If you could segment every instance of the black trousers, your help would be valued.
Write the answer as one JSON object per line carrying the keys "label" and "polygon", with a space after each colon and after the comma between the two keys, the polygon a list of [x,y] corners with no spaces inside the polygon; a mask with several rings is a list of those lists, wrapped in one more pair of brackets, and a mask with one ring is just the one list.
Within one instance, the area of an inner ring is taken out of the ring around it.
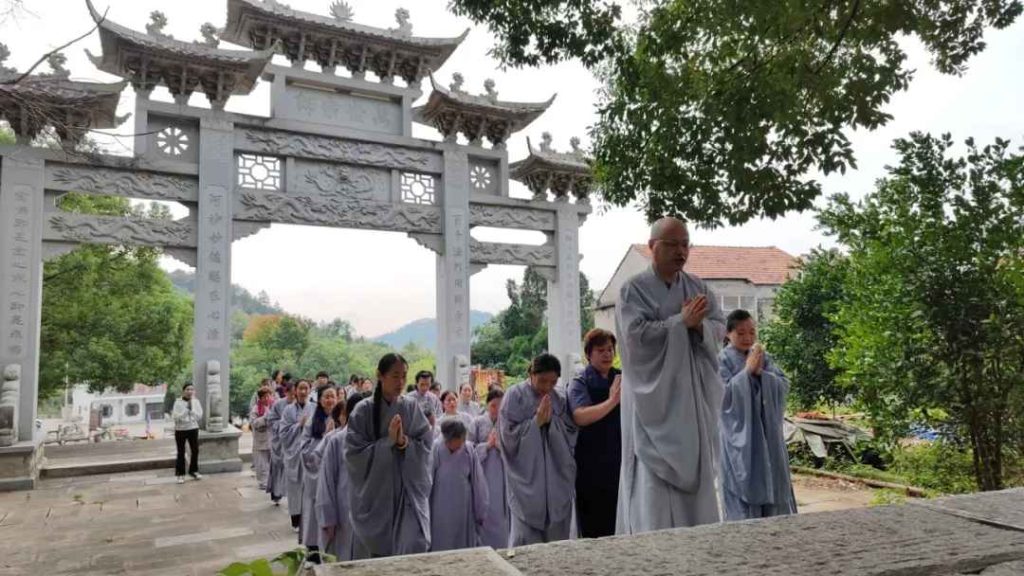
{"label": "black trousers", "polygon": [[175,430],[175,438],[177,450],[175,470],[177,476],[183,476],[186,474],[185,461],[185,444],[188,443],[190,448],[190,456],[189,460],[188,474],[195,474],[199,472],[198,463],[198,429],[182,431]]}
{"label": "black trousers", "polygon": [[576,484],[576,505],[578,534],[580,538],[594,538],[615,535],[618,489],[617,482],[596,482],[583,480],[578,476]]}

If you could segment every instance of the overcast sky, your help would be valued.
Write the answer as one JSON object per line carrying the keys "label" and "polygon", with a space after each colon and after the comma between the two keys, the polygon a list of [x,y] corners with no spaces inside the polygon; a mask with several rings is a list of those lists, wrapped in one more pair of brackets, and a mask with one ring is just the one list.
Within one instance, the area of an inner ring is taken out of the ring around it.
{"label": "overcast sky", "polygon": [[[333,229],[275,224],[269,229],[234,244],[233,281],[255,293],[264,290],[289,311],[320,320],[342,317],[352,322],[361,335],[375,336],[413,320],[435,315],[435,255],[403,234]],[[983,143],[1002,136],[1020,145],[1024,129],[1024,25],[1019,22],[1007,30],[987,33],[988,49],[971,61],[969,71],[961,78],[940,75],[931,68],[923,51],[912,41],[906,43],[917,75],[908,91],[895,96],[887,109],[896,119],[878,132],[852,134],[860,170],[825,179],[826,193],[847,192],[856,197],[863,195],[894,159],[890,141],[915,130],[952,133],[958,141],[969,135]],[[437,74],[445,83],[456,70],[465,76],[467,89],[481,91],[484,79],[495,78],[502,99],[539,102],[558,92],[558,98],[546,114],[509,141],[510,161],[526,156],[526,135],[538,139],[542,131],[553,132],[555,148],[568,149],[568,139],[575,134],[587,144],[586,129],[594,121],[596,80],[577,62],[535,69],[502,71],[486,53],[492,44],[488,31],[446,11],[447,0],[349,0],[359,23],[383,27],[393,27],[395,9],[404,6],[411,11],[414,34],[422,36],[454,36],[471,27],[471,34]],[[14,52],[7,64],[23,70],[43,53],[88,30],[92,24],[84,0],[24,0],[27,11],[0,24],[0,40]],[[597,291],[604,287],[630,243],[646,241],[646,223],[637,209],[616,209],[591,215],[580,231],[581,268]],[[206,20],[223,27],[227,5],[223,0],[93,0],[101,12],[109,5],[109,20],[143,31],[151,10],[162,10],[169,19],[166,31],[182,40],[199,39],[199,26]],[[696,244],[777,246],[797,256],[828,240],[815,230],[813,215],[797,213],[775,221],[757,221],[741,227],[691,232]],[[507,305],[505,280],[522,276],[520,267],[492,266],[471,278],[472,308],[496,313]],[[116,79],[94,69],[83,50],[100,53],[96,34],[67,50],[69,68],[74,78],[111,81]],[[269,89],[263,84],[247,97],[233,97],[227,108],[233,112],[269,115]],[[483,235],[473,232],[478,239],[540,243],[539,233],[500,232]],[[290,0],[295,9],[327,14],[331,0]],[[112,153],[130,154],[130,138],[111,142]],[[436,131],[416,125],[413,136],[436,140]],[[122,97],[122,112],[131,112],[134,98],[129,88]],[[529,196],[521,185],[512,182],[513,195]],[[159,88],[153,98],[171,100],[165,90]],[[195,94],[192,105],[205,105],[205,98]]]}

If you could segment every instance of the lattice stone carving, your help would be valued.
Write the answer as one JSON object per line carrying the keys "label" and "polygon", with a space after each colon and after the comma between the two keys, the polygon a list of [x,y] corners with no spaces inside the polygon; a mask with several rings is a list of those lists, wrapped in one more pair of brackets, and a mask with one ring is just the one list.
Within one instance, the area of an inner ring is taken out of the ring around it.
{"label": "lattice stone carving", "polygon": [[408,173],[401,173],[401,200],[405,203],[425,205],[435,205],[437,202],[434,177],[426,174]]}
{"label": "lattice stone carving", "polygon": [[490,188],[494,178],[492,172],[488,167],[481,165],[476,165],[471,168],[469,176],[471,185],[474,190],[486,190]]}
{"label": "lattice stone carving", "polygon": [[191,144],[188,134],[183,130],[176,126],[167,126],[158,132],[156,136],[157,147],[163,153],[169,156],[175,157],[179,157],[185,153],[189,148]]}
{"label": "lattice stone carving", "polygon": [[255,154],[239,154],[238,159],[238,186],[258,190],[281,191],[281,162],[280,158]]}

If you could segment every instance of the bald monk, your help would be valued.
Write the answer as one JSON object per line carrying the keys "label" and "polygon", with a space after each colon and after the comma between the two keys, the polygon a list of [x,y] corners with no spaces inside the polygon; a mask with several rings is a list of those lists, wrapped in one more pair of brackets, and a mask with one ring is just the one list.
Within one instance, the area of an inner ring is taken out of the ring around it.
{"label": "bald monk", "polygon": [[621,289],[616,317],[617,332],[621,340],[622,373],[621,396],[622,456],[616,527],[617,534],[633,534],[647,531],[720,522],[720,508],[715,483],[718,440],[718,422],[724,387],[719,374],[717,356],[725,334],[725,322],[717,301],[702,280],[683,271],[689,254],[690,240],[686,223],[674,218],[662,218],[653,225],[648,245],[653,255],[653,265],[627,281]]}

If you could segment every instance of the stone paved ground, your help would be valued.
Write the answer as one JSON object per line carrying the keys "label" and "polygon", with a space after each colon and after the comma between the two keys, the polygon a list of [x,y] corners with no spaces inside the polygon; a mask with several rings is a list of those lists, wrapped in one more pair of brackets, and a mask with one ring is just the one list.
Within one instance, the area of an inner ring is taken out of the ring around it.
{"label": "stone paved ground", "polygon": [[233,561],[274,555],[297,546],[294,532],[290,530],[286,509],[271,506],[266,495],[260,491],[248,470],[239,474],[218,474],[177,486],[172,470],[47,480],[35,491],[0,494],[0,575],[59,574],[93,575],[144,574],[189,576],[212,574]]}
{"label": "stone paved ground", "polygon": [[[272,507],[247,468],[243,473],[210,475],[200,481],[177,485],[170,470],[43,480],[34,492],[0,493],[0,575],[59,574],[93,575],[138,574],[175,575],[212,574],[233,561],[267,557],[295,547],[295,535],[290,531],[286,509]],[[871,491],[838,484],[829,489],[828,481],[801,478],[796,481],[797,497],[803,513],[863,506],[870,500]]]}

